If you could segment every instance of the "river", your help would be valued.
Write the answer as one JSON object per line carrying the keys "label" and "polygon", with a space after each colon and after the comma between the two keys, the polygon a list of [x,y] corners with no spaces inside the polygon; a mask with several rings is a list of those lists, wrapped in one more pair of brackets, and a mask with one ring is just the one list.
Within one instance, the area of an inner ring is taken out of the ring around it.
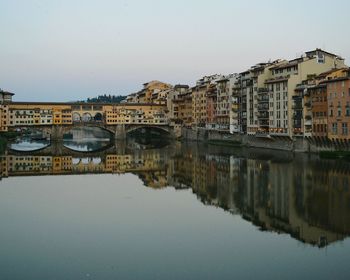
{"label": "river", "polygon": [[28,152],[28,142],[24,152],[9,150],[1,158],[0,207],[0,279],[229,279],[349,279],[350,234],[350,163],[345,161],[321,160],[318,156],[265,150],[236,148],[193,143],[168,142],[160,146],[160,141],[137,141],[130,139],[101,148],[101,143],[90,139],[88,143],[73,140]]}

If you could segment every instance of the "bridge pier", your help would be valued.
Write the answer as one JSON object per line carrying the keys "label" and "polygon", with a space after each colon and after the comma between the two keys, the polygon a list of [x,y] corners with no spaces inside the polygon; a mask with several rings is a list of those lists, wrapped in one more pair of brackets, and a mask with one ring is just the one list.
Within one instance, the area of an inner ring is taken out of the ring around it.
{"label": "bridge pier", "polygon": [[115,140],[119,141],[121,140],[125,140],[126,138],[126,129],[124,124],[118,124],[117,126],[116,124],[114,135]]}
{"label": "bridge pier", "polygon": [[51,127],[50,140],[53,142],[59,142],[63,141],[63,137],[65,132],[64,127],[60,125],[54,125]]}

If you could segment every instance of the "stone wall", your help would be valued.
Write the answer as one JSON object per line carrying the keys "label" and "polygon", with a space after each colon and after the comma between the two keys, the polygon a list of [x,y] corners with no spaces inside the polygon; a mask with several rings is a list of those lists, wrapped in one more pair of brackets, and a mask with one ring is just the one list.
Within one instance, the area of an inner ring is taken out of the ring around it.
{"label": "stone wall", "polygon": [[343,141],[339,142],[326,139],[305,138],[299,137],[292,138],[286,137],[256,137],[252,135],[229,134],[231,133],[212,130],[208,130],[203,128],[194,129],[188,128],[182,128],[182,139],[188,141],[224,141],[238,143],[240,143],[245,146],[253,148],[271,149],[294,152],[311,153],[317,153],[321,151],[334,151],[338,150],[345,151],[350,151],[350,141]]}

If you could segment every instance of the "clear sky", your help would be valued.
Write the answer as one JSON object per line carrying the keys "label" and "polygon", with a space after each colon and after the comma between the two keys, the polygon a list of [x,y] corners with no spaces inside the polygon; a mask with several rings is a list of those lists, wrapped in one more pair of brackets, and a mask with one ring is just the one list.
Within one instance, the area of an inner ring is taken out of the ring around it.
{"label": "clear sky", "polygon": [[144,82],[156,79],[173,84],[180,83],[194,84],[195,80],[204,75],[218,73],[225,74],[243,71],[255,63],[280,58],[292,59],[303,52],[319,47],[343,56],[350,64],[350,51],[349,20],[350,1],[346,0],[323,1],[305,0],[267,0],[263,1],[205,0],[126,0],[0,0],[0,88],[14,92],[16,101],[34,100],[43,101],[66,101],[83,99],[101,94],[126,94],[139,90]]}

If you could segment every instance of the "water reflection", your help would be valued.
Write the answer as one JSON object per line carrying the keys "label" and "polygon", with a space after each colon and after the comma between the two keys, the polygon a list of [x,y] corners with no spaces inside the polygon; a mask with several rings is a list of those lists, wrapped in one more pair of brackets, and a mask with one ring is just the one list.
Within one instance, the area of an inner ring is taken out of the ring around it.
{"label": "water reflection", "polygon": [[100,150],[108,147],[111,143],[111,134],[103,129],[92,127],[85,127],[83,128],[74,128],[67,134],[65,136],[64,143],[63,141],[64,146],[75,151],[87,152]]}
{"label": "water reflection", "polygon": [[295,155],[289,153],[258,150],[242,150],[224,147],[174,143],[160,149],[135,149],[134,142],[132,144],[120,143],[108,150],[87,156],[79,156],[67,150],[62,150],[55,153],[48,151],[39,151],[30,155],[11,154],[10,150],[7,155],[1,158],[1,178],[16,176],[105,173],[132,173],[139,177],[145,186],[155,188],[173,187],[177,189],[190,189],[203,204],[221,208],[254,224],[261,230],[288,234],[299,241],[321,247],[343,239],[350,234],[350,164],[346,162],[321,160],[317,157],[299,154]]}
{"label": "water reflection", "polygon": [[16,150],[19,151],[33,151],[42,149],[50,145],[50,142],[46,140],[32,140],[29,138],[20,138],[22,139],[18,139],[14,142],[10,144],[10,149]]}

